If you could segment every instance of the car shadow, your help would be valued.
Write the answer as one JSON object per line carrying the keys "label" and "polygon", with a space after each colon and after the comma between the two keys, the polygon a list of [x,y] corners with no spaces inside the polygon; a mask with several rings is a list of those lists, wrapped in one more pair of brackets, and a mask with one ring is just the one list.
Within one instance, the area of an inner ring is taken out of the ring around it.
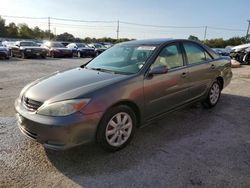
{"label": "car shadow", "polygon": [[[94,143],[77,147],[64,151],[59,151],[45,150],[48,158],[55,167],[66,176],[80,185],[84,186],[83,180],[79,180],[78,176],[85,177],[90,177],[101,175],[113,174],[118,172],[127,171],[143,162],[153,160],[157,153],[162,152],[166,153],[170,152],[162,147],[168,145],[171,149],[171,143],[182,139],[186,137],[191,137],[195,134],[201,134],[212,126],[215,126],[212,120],[218,116],[223,116],[224,119],[228,117],[237,109],[241,109],[249,105],[250,98],[226,94],[223,94],[219,103],[214,109],[204,109],[200,103],[194,104],[179,111],[166,115],[164,119],[160,120],[149,126],[138,129],[132,142],[124,149],[114,153],[105,152],[96,145]],[[188,161],[183,161],[184,163],[188,163]],[[180,156],[184,154],[180,152]]]}

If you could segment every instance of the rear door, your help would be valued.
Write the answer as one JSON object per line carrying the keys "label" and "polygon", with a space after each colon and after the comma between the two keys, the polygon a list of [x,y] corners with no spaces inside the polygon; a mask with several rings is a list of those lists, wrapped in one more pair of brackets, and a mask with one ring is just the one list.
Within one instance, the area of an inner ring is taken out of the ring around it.
{"label": "rear door", "polygon": [[213,70],[215,69],[215,65],[211,62],[213,62],[212,56],[200,45],[196,43],[188,41],[184,41],[183,44],[185,55],[188,64],[189,80],[189,87],[190,91],[189,92],[189,96],[190,100],[192,100],[201,96],[204,95],[210,85],[212,81],[213,75]]}
{"label": "rear door", "polygon": [[183,56],[179,43],[171,43],[163,48],[154,62],[151,66],[150,69],[155,67],[164,65],[168,68],[168,72],[164,74],[160,74],[150,75],[146,76],[144,80],[144,87],[145,107],[146,117],[152,118],[153,117],[161,114],[172,109],[173,108],[178,106],[184,103],[188,100],[188,86],[187,88],[188,80],[188,71],[184,63]]}

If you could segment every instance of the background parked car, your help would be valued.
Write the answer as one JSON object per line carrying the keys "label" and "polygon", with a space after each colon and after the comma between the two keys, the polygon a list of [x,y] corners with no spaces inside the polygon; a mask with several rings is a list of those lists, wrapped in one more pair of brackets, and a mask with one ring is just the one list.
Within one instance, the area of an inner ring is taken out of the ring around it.
{"label": "background parked car", "polygon": [[12,51],[11,50],[14,45],[15,47],[15,42],[13,41],[4,41],[3,40],[2,45],[8,49],[9,55],[10,56],[12,56]]}
{"label": "background parked car", "polygon": [[72,50],[74,55],[78,57],[95,57],[95,50],[87,45],[88,44],[82,43],[71,43],[68,45],[66,46]]}
{"label": "background parked car", "polygon": [[71,57],[72,59],[73,55],[73,51],[70,49],[64,46],[62,43],[58,42],[46,42],[42,45],[46,48],[47,48],[48,52],[48,56],[55,58],[58,57]]}
{"label": "background parked car", "polygon": [[100,45],[101,43],[104,47],[109,48],[113,46],[113,43],[109,42],[100,42]]}
{"label": "background parked car", "polygon": [[97,56],[103,52],[107,49],[106,47],[99,43],[92,43],[87,45],[93,48],[94,48],[95,52],[96,57]]}
{"label": "background parked car", "polygon": [[9,52],[8,48],[4,47],[0,41],[0,58],[10,59],[9,58]]}
{"label": "background parked car", "polygon": [[45,48],[41,47],[37,44],[35,42],[29,41],[17,41],[14,46],[11,47],[12,56],[24,58],[33,57],[37,57],[46,58],[47,52],[47,50]]}
{"label": "background parked car", "polygon": [[228,49],[222,48],[213,48],[214,51],[221,56],[230,56],[230,51],[226,50]]}
{"label": "background parked car", "polygon": [[234,47],[233,47],[230,53],[230,56],[231,58],[236,60],[241,63],[245,63],[244,62],[243,60],[246,54],[246,51],[245,50],[250,47],[250,43],[248,44],[239,45]]}

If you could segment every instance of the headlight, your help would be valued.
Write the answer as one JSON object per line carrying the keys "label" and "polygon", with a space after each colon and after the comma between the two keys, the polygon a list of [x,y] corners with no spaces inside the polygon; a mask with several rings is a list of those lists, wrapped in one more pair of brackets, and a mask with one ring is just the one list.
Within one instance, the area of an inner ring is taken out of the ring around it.
{"label": "headlight", "polygon": [[61,101],[53,103],[47,104],[46,103],[39,108],[37,112],[37,114],[49,116],[66,116],[74,113],[79,111],[87,105],[90,100],[91,99],[77,99],[73,100],[69,100]]}

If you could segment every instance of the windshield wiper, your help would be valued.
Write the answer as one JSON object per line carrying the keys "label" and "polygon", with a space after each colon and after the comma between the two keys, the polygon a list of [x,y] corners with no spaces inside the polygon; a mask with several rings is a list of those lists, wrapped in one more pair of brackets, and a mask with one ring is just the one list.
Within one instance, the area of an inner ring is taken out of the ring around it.
{"label": "windshield wiper", "polygon": [[98,71],[103,72],[107,72],[115,74],[117,73],[115,72],[114,71],[101,68],[95,68],[85,67],[85,68]]}

